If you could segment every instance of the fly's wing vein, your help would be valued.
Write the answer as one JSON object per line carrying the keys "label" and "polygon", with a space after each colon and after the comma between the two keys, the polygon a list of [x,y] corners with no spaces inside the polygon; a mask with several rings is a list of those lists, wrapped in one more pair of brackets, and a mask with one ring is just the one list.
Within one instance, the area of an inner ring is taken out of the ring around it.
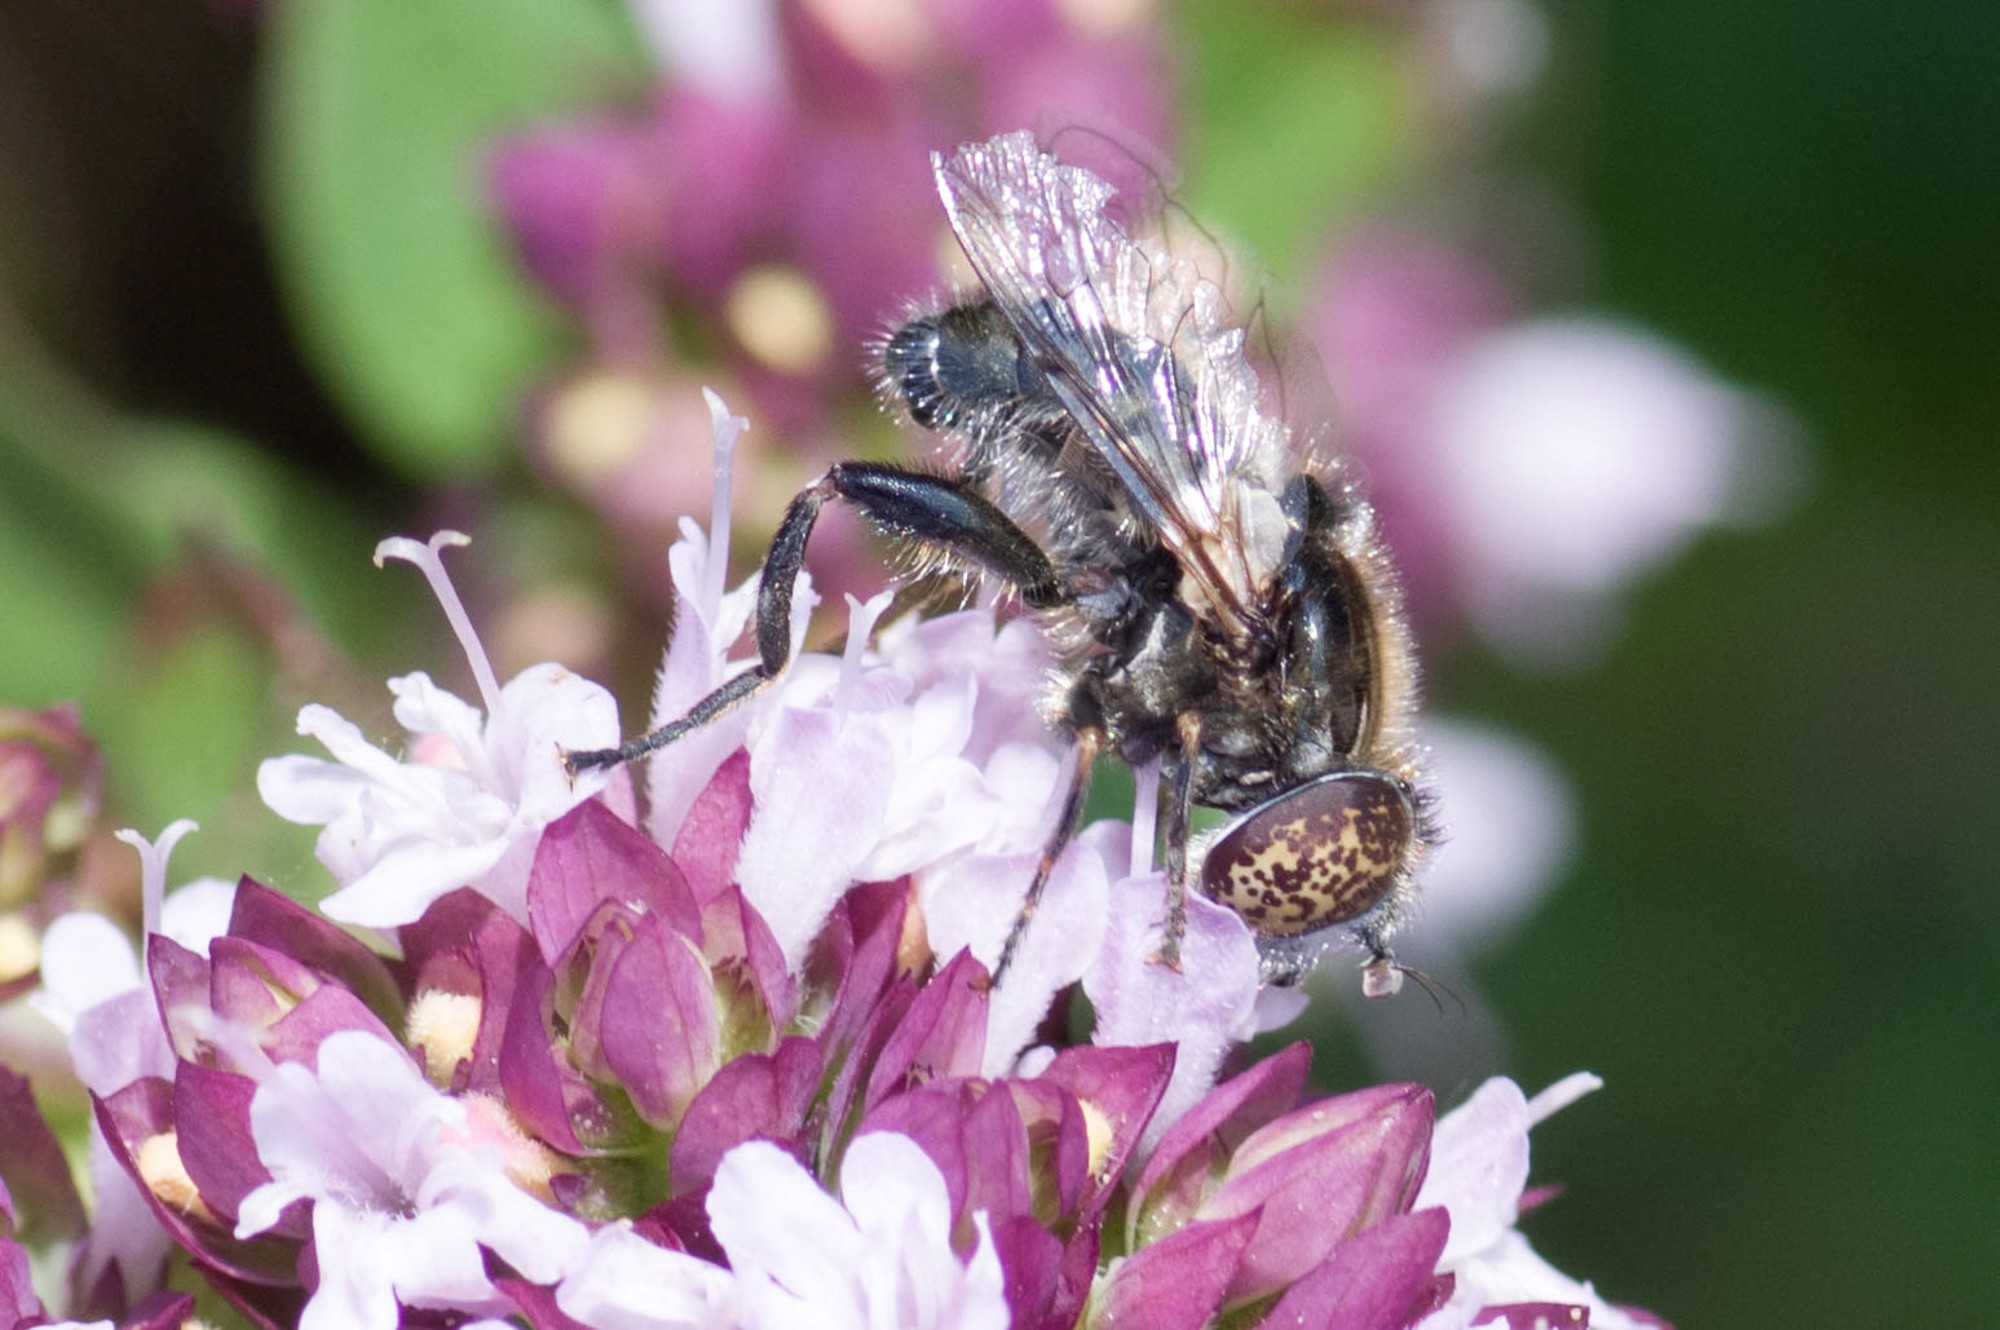
{"label": "fly's wing vein", "polygon": [[1106,211],[1114,189],[1096,176],[1043,153],[1028,133],[1017,133],[934,158],[934,174],[951,224],[974,269],[1090,446],[1106,462],[1138,512],[1158,534],[1224,621],[1241,626],[1258,620],[1283,536],[1270,511],[1289,449],[1288,431],[1258,408],[1260,385],[1244,354],[1242,329],[1229,326],[1223,294],[1186,263],[1133,239]]}

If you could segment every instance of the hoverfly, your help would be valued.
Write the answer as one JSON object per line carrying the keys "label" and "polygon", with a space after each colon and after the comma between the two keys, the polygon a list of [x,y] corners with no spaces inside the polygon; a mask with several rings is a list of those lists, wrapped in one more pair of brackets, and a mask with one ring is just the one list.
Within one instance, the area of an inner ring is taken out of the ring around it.
{"label": "hoverfly", "polygon": [[[1435,833],[1410,724],[1417,678],[1396,580],[1374,531],[1373,512],[1335,455],[1313,455],[1274,411],[1219,289],[1161,244],[1128,232],[1109,212],[1112,185],[1043,151],[1025,131],[933,156],[933,173],[951,228],[984,289],[955,305],[910,319],[876,347],[878,383],[890,407],[953,445],[951,473],[860,460],[836,464],[793,499],[768,549],[755,622],[760,661],[659,730],[615,749],[568,754],[572,771],[626,762],[671,742],[751,697],[787,666],[792,587],[818,513],[837,498],[855,506],[876,528],[945,566],[998,580],[1045,629],[1060,667],[1049,714],[1076,742],[1064,810],[992,976],[1004,976],[1060,851],[1074,834],[1093,761],[1108,750],[1137,769],[1158,761],[1169,796],[1165,832],[1169,895],[1161,960],[1177,965],[1188,884],[1237,913],[1257,935],[1265,982],[1296,983],[1341,935],[1366,951],[1365,991],[1392,993],[1401,981],[1389,941],[1415,900],[1414,870]],[[1236,814],[1213,836],[1190,836],[1194,805]]]}

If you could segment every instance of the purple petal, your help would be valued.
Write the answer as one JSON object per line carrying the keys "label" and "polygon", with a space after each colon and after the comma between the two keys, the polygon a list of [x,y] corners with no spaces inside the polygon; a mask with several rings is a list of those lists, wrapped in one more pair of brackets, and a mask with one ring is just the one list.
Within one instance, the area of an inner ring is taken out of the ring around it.
{"label": "purple petal", "polygon": [[544,960],[554,965],[603,901],[617,901],[634,910],[662,915],[673,929],[693,939],[700,939],[700,915],[685,879],[664,852],[643,833],[619,820],[614,813],[595,801],[585,801],[546,828],[536,852],[528,888],[528,918]]}
{"label": "purple petal", "polygon": [[564,1153],[581,1154],[586,1150],[576,1133],[573,1105],[580,1107],[590,1102],[590,1093],[560,1054],[561,1044],[550,1028],[555,980],[553,972],[539,967],[525,974],[509,1008],[499,1054],[499,1079],[507,1103],[526,1129]]}
{"label": "purple petal", "polygon": [[[246,1242],[236,1239],[232,1233],[176,1206],[164,1204],[143,1179],[138,1164],[139,1153],[148,1140],[176,1130],[173,1085],[164,1079],[148,1077],[109,1097],[93,1097],[98,1127],[119,1164],[133,1180],[143,1200],[172,1240],[214,1271],[255,1284],[288,1284],[294,1282],[296,1242],[265,1236]],[[151,1280],[125,1271],[125,1288],[150,1287]]]}
{"label": "purple petal", "polygon": [[718,995],[725,1005],[724,1018],[732,1051],[768,1049],[777,1032],[797,1015],[798,988],[786,966],[783,954],[769,927],[732,885],[719,892],[702,906],[702,953],[714,971]]}
{"label": "purple petal", "polygon": [[658,175],[650,169],[639,132],[628,125],[600,121],[518,137],[502,144],[488,166],[488,189],[529,271],[557,298],[581,306],[600,293],[607,283],[625,278],[663,228],[666,202]]}
{"label": "purple petal", "polygon": [[792,1148],[798,1142],[819,1083],[821,1068],[819,1049],[813,1041],[797,1036],[785,1039],[772,1054],[745,1054],[725,1063],[692,1100],[682,1118],[671,1147],[669,1176],[677,1194],[711,1182],[722,1156],[739,1143],[754,1138],[770,1139]]}
{"label": "purple petal", "polygon": [[[182,1163],[208,1207],[228,1224],[233,1225],[243,1196],[272,1177],[259,1158],[250,1127],[249,1107],[257,1085],[249,1077],[221,1071],[184,1060],[178,1067],[174,1082],[173,1110],[176,1123],[186,1126],[176,1137]],[[302,1239],[309,1235],[309,1228],[301,1222],[295,1228],[282,1219],[275,1235]]]}
{"label": "purple petal", "polygon": [[499,1059],[514,995],[525,972],[544,968],[535,940],[525,928],[490,899],[471,889],[461,889],[436,901],[416,923],[404,927],[400,934],[409,973],[408,989],[414,996],[437,991],[474,996],[480,1004],[480,1018],[469,1059],[450,1078],[453,1089],[500,1094]]}
{"label": "purple petal", "polygon": [[1032,1212],[1049,1222],[1066,1221],[1075,1214],[1092,1176],[1090,1126],[1078,1099],[1053,1084],[1039,1080],[1010,1079],[996,1083],[1012,1097],[1026,1134],[1028,1156],[1031,1160]]}
{"label": "purple petal", "polygon": [[1475,1326],[1500,1326],[1510,1330],[1588,1330],[1590,1323],[1590,1309],[1582,1304],[1540,1303],[1519,1303],[1487,1307],[1480,1310],[1471,1323]]}
{"label": "purple petal", "polygon": [[1099,1330],[1202,1330],[1216,1313],[1261,1217],[1254,1212],[1228,1219],[1195,1222],[1139,1250],[1112,1270],[1105,1292]]}
{"label": "purple petal", "polygon": [[195,1297],[191,1294],[161,1290],[142,1300],[120,1324],[119,1330],[180,1330],[191,1317],[195,1309]]}
{"label": "purple petal", "polygon": [[714,987],[707,966],[682,935],[657,916],[647,916],[609,965],[598,1034],[606,1063],[641,1115],[654,1126],[670,1131],[679,1121],[691,1101],[720,1065],[720,1028]]}
{"label": "purple petal", "polygon": [[861,886],[844,896],[806,969],[809,987],[836,990],[834,1006],[818,1036],[831,1061],[845,1055],[847,1048],[874,1022],[882,993],[895,972],[909,896],[908,882],[902,881]]}
{"label": "purple petal", "polygon": [[987,1000],[986,971],[963,950],[923,987],[886,1042],[871,1071],[863,1104],[870,1108],[889,1094],[906,1091],[942,1077],[968,1076],[978,1073],[985,1043]]}
{"label": "purple petal", "polygon": [[1340,1097],[1290,1115],[1260,1132],[1291,1141],[1298,1121],[1323,1110],[1325,1131],[1278,1153],[1264,1155],[1255,1136],[1240,1149],[1223,1184],[1196,1211],[1200,1218],[1221,1218],[1260,1210],[1264,1217],[1230,1288],[1231,1300],[1260,1296],[1282,1289],[1326,1258],[1337,1244],[1408,1208],[1421,1183],[1434,1116],[1431,1092],[1417,1086],[1395,1086]]}
{"label": "purple petal", "polygon": [[401,1041],[360,999],[346,989],[328,986],[311,993],[267,1029],[261,1044],[275,1061],[298,1061],[312,1063],[319,1044],[329,1035],[346,1030],[365,1031],[387,1042],[401,1046]]}
{"label": "purple petal", "polygon": [[167,1014],[186,1008],[209,1009],[212,986],[211,966],[207,957],[189,949],[162,934],[154,933],[146,938],[146,973],[162,1023],[177,1057],[191,1057],[196,1051],[193,1039]]}
{"label": "purple petal", "polygon": [[246,876],[238,882],[229,927],[229,935],[261,944],[313,968],[359,996],[381,1019],[392,1025],[401,1020],[402,996],[386,963],[350,934],[323,917]]}
{"label": "purple petal", "polygon": [[[36,1105],[27,1079],[0,1065],[0,1123],[7,1124],[0,1138],[0,1198],[8,1199],[14,1224],[0,1229],[38,1246],[81,1238],[88,1221],[61,1146]],[[5,1292],[0,1292],[0,1308],[5,1306]],[[5,1288],[4,1275],[0,1275],[0,1291]]]}
{"label": "purple petal", "polygon": [[1174,1062],[1174,1045],[1163,1044],[1140,1048],[1085,1046],[1061,1050],[1038,1078],[1063,1088],[1094,1112],[1094,1122],[1110,1136],[1101,1147],[1101,1162],[1089,1173],[1094,1183],[1083,1204],[1080,1217],[1085,1224],[1094,1220],[1108,1201],[1168,1083]]}
{"label": "purple petal", "polygon": [[[1059,1297],[1063,1273],[1064,1244],[1031,1216],[1021,1215],[989,1227],[1005,1278],[1005,1289],[1011,1325],[1026,1330],[1042,1325]],[[1060,1322],[1067,1329],[1075,1320]]]}
{"label": "purple petal", "polygon": [[1435,1307],[1438,1277],[1434,1273],[1450,1224],[1442,1209],[1430,1209],[1390,1218],[1338,1246],[1329,1258],[1295,1282],[1261,1323],[1266,1329],[1338,1326],[1343,1330],[1400,1330]]}
{"label": "purple petal", "polygon": [[739,749],[721,765],[709,782],[695,798],[674,839],[670,857],[680,867],[698,901],[704,903],[733,883],[736,865],[753,807],[750,785],[750,759],[748,751]]}
{"label": "purple petal", "polygon": [[1295,1107],[1305,1085],[1311,1058],[1311,1044],[1299,1042],[1267,1058],[1211,1091],[1166,1131],[1148,1159],[1133,1190],[1141,1231],[1156,1235],[1186,1222],[1222,1172],[1217,1160],[1227,1158],[1251,1133]]}
{"label": "purple petal", "polygon": [[1065,1247],[1063,1265],[1056,1297],[1045,1318],[1042,1330],[1066,1330],[1079,1322],[1092,1290],[1097,1273],[1101,1239],[1100,1227],[1093,1224],[1079,1229]]}
{"label": "purple petal", "polygon": [[32,1286],[30,1262],[27,1251],[10,1237],[4,1236],[4,1231],[13,1228],[11,1223],[0,1227],[0,1324],[11,1330],[44,1323],[47,1314]]}
{"label": "purple petal", "polygon": [[495,1287],[513,1302],[518,1312],[533,1330],[592,1330],[589,1326],[564,1314],[557,1304],[556,1289],[533,1284],[520,1278],[502,1278],[493,1280]]}
{"label": "purple petal", "polygon": [[967,1190],[964,1205],[956,1213],[960,1220],[984,1210],[993,1222],[1032,1211],[1033,1196],[1029,1143],[1019,1108],[1012,1096],[990,1090],[975,1101],[963,1117],[962,1138],[966,1161]]}
{"label": "purple petal", "polygon": [[280,1019],[297,1002],[321,990],[327,983],[320,973],[308,965],[268,945],[236,937],[220,937],[211,942],[209,1004],[215,1013],[229,1020],[265,1027]]}
{"label": "purple petal", "polygon": [[1427,1134],[1435,1116],[1434,1099],[1427,1087],[1409,1083],[1389,1083],[1309,1102],[1262,1126],[1239,1143],[1231,1156],[1228,1172],[1232,1178],[1303,1146],[1323,1147],[1329,1138],[1362,1127],[1384,1132],[1404,1120],[1399,1116],[1412,1106],[1419,1106]]}

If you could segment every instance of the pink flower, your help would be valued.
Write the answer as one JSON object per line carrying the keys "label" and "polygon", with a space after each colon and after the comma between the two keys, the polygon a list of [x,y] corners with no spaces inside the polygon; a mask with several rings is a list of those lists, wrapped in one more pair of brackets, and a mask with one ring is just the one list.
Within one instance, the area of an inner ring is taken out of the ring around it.
{"label": "pink flower", "polygon": [[96,745],[83,730],[74,707],[57,707],[36,711],[0,707],[0,908],[11,908],[28,899],[80,846],[102,796],[103,762]]}
{"label": "pink flower", "polygon": [[[1096,822],[1064,848],[1012,966],[996,984],[990,967],[1018,913],[1069,765],[1038,713],[1043,651],[1029,628],[980,609],[875,634],[885,598],[851,602],[842,654],[803,654],[728,721],[652,757],[647,818],[620,781],[568,789],[557,744],[611,741],[617,720],[596,684],[532,671],[499,689],[430,546],[391,541],[383,551],[424,565],[468,649],[486,715],[414,676],[398,682],[400,717],[433,762],[396,762],[323,709],[307,715],[342,763],[285,758],[261,773],[273,806],[322,822],[334,911],[396,928],[393,957],[250,879],[188,929],[166,929],[164,844],[147,852],[146,963],[83,921],[57,932],[49,986],[93,1095],[106,1179],[87,1251],[106,1252],[88,1306],[152,1316],[165,1245],[257,1324],[394,1326],[414,1318],[616,1327],[995,1327],[1464,1324],[1556,1303],[1599,1309],[1593,1295],[1538,1262],[1515,1233],[1533,1107],[1486,1093],[1438,1126],[1425,1089],[1393,1084],[1308,1100],[1302,1044],[1216,1083],[1228,1054],[1274,1014],[1260,993],[1257,943],[1237,915],[1192,897],[1179,971],[1158,963],[1166,883],[1150,862],[1155,781],[1142,781],[1137,823]],[[684,614],[659,687],[667,715],[744,667],[732,653],[755,587],[727,592],[722,540],[689,528],[671,563]],[[737,424],[716,401],[711,424],[724,461]],[[1095,1014],[1086,1040],[1071,1004],[1080,986]],[[0,1233],[0,1292],[17,1265]]]}

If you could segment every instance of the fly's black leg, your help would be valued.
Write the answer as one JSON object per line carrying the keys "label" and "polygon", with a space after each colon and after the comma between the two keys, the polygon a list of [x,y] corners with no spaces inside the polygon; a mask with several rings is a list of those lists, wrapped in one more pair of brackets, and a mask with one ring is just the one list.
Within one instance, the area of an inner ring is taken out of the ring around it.
{"label": "fly's black leg", "polygon": [[624,764],[667,745],[741,704],[775,679],[790,661],[792,589],[820,510],[835,497],[851,501],[878,530],[971,562],[1013,586],[1025,604],[1041,610],[1065,603],[1069,597],[1047,555],[998,508],[963,482],[881,463],[841,462],[795,497],[785,513],[766,556],[756,612],[757,665],[703,698],[683,717],[615,748],[565,753],[564,762],[570,773]]}
{"label": "fly's black leg", "polygon": [[1180,762],[1176,771],[1168,813],[1166,832],[1166,864],[1168,879],[1167,912],[1162,942],[1156,957],[1158,962],[1176,970],[1180,968],[1180,949],[1187,927],[1186,895],[1187,845],[1190,833],[1193,784],[1199,753],[1201,721],[1198,713],[1186,712],[1177,719],[1177,729],[1181,744]]}
{"label": "fly's black leg", "polygon": [[1103,730],[1085,726],[1077,731],[1074,768],[1056,825],[1043,849],[1020,911],[1011,927],[991,976],[990,986],[997,986],[1011,965],[1061,852],[1075,835],[1094,763],[1105,741]]}

